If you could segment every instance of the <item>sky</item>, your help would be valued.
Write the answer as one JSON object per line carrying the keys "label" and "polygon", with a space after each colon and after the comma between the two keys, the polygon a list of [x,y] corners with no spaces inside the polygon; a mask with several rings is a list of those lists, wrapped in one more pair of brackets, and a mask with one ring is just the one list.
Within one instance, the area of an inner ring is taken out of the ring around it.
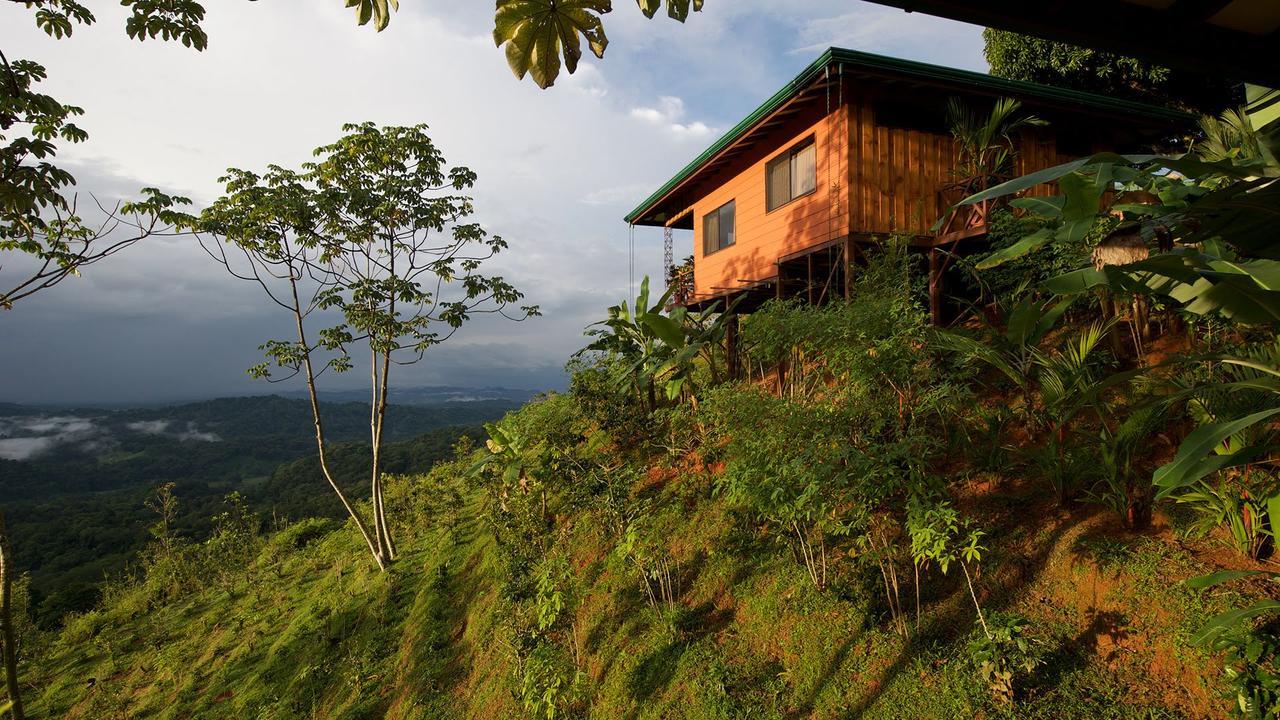
{"label": "sky", "polygon": [[[514,77],[491,39],[492,3],[406,0],[383,33],[361,26],[339,0],[250,2],[206,1],[209,49],[197,53],[177,43],[127,40],[119,3],[93,3],[98,22],[61,41],[46,37],[21,4],[0,3],[5,56],[36,60],[50,71],[42,91],[86,109],[76,123],[91,135],[87,143],[60,146],[58,161],[76,176],[81,206],[133,197],[146,185],[192,198],[197,210],[220,195],[218,179],[228,167],[260,170],[270,163],[297,168],[315,148],[340,138],[342,123],[424,124],[449,163],[476,170],[476,219],[511,246],[486,268],[512,281],[544,315],[520,324],[486,318],[474,321],[417,365],[397,370],[398,384],[551,388],[564,385],[563,364],[584,343],[583,328],[625,297],[644,274],[661,277],[662,235],[657,229],[635,228],[633,241],[622,216],[831,45],[985,72],[980,28],[854,0],[710,0],[683,25],[660,16],[648,21],[626,0],[604,19],[610,42],[603,61],[590,56],[547,91]],[[249,379],[244,369],[260,361],[260,343],[289,335],[289,316],[268,304],[256,288],[231,277],[188,237],[151,238],[0,314],[0,403],[145,403],[270,392],[284,388]],[[0,283],[19,274],[22,260],[0,254]],[[334,390],[360,386],[362,373],[325,378]],[[677,237],[676,257],[691,254],[691,236]]]}

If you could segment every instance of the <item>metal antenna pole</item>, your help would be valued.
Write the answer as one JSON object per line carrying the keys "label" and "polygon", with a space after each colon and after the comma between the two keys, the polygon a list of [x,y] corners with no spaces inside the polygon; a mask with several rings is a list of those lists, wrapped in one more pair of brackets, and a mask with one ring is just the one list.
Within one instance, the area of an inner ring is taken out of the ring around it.
{"label": "metal antenna pole", "polygon": [[628,267],[629,295],[635,296],[634,269],[635,262],[634,249],[634,225],[629,225],[629,236],[628,240],[629,246],[629,263]]}
{"label": "metal antenna pole", "polygon": [[669,225],[664,228],[664,271],[666,278],[666,285],[669,287],[673,281],[674,262],[673,251],[673,230]]}

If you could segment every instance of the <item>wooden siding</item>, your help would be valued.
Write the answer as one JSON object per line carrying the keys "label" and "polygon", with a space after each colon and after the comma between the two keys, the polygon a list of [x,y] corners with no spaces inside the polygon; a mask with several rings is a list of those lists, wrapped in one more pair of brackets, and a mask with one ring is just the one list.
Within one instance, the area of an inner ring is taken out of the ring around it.
{"label": "wooden siding", "polygon": [[[845,105],[801,128],[792,124],[760,144],[769,149],[730,171],[732,175],[713,183],[693,204],[695,299],[720,295],[749,283],[776,277],[778,258],[845,236],[899,233],[925,237],[945,209],[938,190],[954,180],[955,142],[949,134],[877,123],[872,94],[855,94],[846,89]],[[817,148],[816,191],[766,213],[766,163],[812,134]],[[1052,127],[1029,129],[1018,138],[1016,174],[1021,175],[1071,159],[1058,153]],[[736,244],[708,255],[703,252],[703,216],[731,200],[736,202]],[[1031,194],[1050,194],[1052,187],[1039,186]]]}
{"label": "wooden siding", "polygon": [[855,233],[905,233],[924,236],[941,213],[937,189],[950,180],[955,152],[952,137],[920,130],[882,125],[875,123],[874,111],[868,98],[856,98],[846,109],[849,119],[851,158],[849,183],[852,207],[852,223]]}
{"label": "wooden siding", "polygon": [[[769,143],[770,151],[693,203],[696,297],[706,297],[744,286],[743,282],[767,279],[776,275],[776,262],[779,257],[831,239],[842,237],[849,233],[848,210],[844,191],[848,160],[845,114],[837,110],[811,124]],[[766,208],[766,162],[812,135],[816,149],[816,179],[814,191],[768,212]],[[733,246],[708,254],[703,253],[703,216],[731,200],[735,201],[736,238]]]}

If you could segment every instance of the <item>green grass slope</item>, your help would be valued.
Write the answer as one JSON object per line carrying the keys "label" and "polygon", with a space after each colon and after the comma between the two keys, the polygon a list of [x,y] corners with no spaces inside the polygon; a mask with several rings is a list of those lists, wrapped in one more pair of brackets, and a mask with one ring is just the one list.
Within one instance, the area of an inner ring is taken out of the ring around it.
{"label": "green grass slope", "polygon": [[[717,471],[692,457],[671,464],[658,459],[627,491],[676,510],[659,518],[676,565],[677,607],[669,611],[649,607],[636,569],[615,551],[606,513],[591,508],[558,519],[558,540],[578,587],[558,622],[572,669],[555,717],[634,718],[1202,718],[1225,713],[1213,660],[1187,644],[1192,629],[1233,598],[1222,594],[1207,602],[1178,582],[1209,567],[1205,549],[1175,540],[1166,528],[1122,544],[1106,518],[1095,511],[1058,512],[1014,479],[990,475],[968,488],[962,502],[1006,540],[978,583],[989,611],[1015,610],[1032,618],[1048,661],[1031,678],[1016,710],[992,701],[965,650],[975,628],[969,599],[954,576],[931,578],[918,631],[908,642],[888,629],[873,579],[853,573],[824,592],[815,591],[800,565],[760,533],[746,530],[710,488]],[[521,654],[527,608],[509,598],[509,577],[482,499],[463,477],[468,462],[443,465],[429,475],[399,479],[394,488],[403,553],[390,572],[377,573],[353,529],[333,521],[304,520],[254,542],[248,563],[201,566],[200,578],[172,586],[161,563],[146,578],[113,588],[101,609],[75,618],[59,634],[29,639],[24,645],[23,682],[33,718],[510,718],[527,716],[524,698],[536,657]]]}

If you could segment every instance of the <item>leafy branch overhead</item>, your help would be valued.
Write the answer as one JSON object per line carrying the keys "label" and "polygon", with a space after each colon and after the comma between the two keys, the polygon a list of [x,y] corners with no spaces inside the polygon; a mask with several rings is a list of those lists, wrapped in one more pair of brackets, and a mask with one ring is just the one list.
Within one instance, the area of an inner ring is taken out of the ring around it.
{"label": "leafy branch overhead", "polygon": [[[562,63],[570,74],[574,73],[583,54],[582,46],[583,40],[596,58],[602,58],[608,43],[601,16],[612,11],[612,0],[497,0],[493,35],[496,46],[504,47],[509,66],[515,75],[522,80],[528,74],[540,88],[550,87],[558,77]],[[691,10],[702,10],[703,0],[666,0],[668,16],[683,23]],[[644,16],[651,18],[663,4],[662,0],[636,0]]]}
{"label": "leafy branch overhead", "polygon": [[362,26],[367,24],[372,20],[377,31],[381,31],[388,26],[390,19],[390,11],[399,9],[398,0],[345,0],[346,7],[356,9],[358,23]]}

